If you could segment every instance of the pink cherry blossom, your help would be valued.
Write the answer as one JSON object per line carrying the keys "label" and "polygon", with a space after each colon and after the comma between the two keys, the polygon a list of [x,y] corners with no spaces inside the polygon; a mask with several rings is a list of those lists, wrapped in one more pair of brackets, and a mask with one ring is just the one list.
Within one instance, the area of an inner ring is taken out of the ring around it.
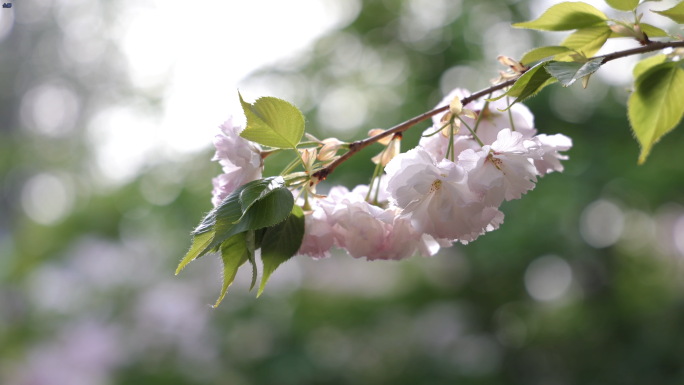
{"label": "pink cherry blossom", "polygon": [[239,187],[247,183],[261,178],[263,169],[263,160],[261,156],[261,147],[257,144],[238,136],[242,128],[233,124],[232,116],[220,126],[224,135],[217,135],[214,139],[214,144],[216,148],[216,152],[212,160],[218,160],[222,167],[224,173],[213,179],[212,203],[216,206],[227,196]]}
{"label": "pink cherry blossom", "polygon": [[307,255],[315,259],[326,258],[331,256],[330,250],[334,244],[335,240],[332,228],[329,224],[326,212],[321,207],[315,207],[312,211],[305,212],[305,232],[301,246],[298,252],[299,255]]}

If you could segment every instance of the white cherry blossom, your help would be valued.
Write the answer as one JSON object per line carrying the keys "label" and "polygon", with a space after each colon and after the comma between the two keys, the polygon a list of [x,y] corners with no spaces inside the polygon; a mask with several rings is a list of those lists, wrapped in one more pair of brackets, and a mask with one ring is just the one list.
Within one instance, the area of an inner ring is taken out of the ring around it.
{"label": "white cherry blossom", "polygon": [[214,139],[214,144],[216,148],[216,152],[212,160],[218,160],[222,167],[224,173],[213,179],[212,203],[216,206],[227,196],[239,187],[247,183],[261,178],[263,169],[263,160],[261,156],[261,147],[257,144],[240,137],[241,127],[234,125],[232,117],[230,117],[220,127],[224,135],[217,135]]}
{"label": "white cherry blossom", "polygon": [[388,188],[394,203],[403,210],[399,217],[410,219],[412,225],[416,230],[430,235],[435,238],[443,238],[468,242],[474,240],[489,228],[496,229],[504,217],[495,207],[487,207],[481,203],[479,197],[469,189],[467,172],[458,164],[445,160],[438,163],[423,147],[418,147],[400,155],[387,165],[386,171],[389,177]]}
{"label": "white cherry blossom", "polygon": [[314,207],[312,211],[305,212],[305,233],[303,237],[302,244],[297,254],[300,255],[307,255],[315,259],[326,258],[331,256],[330,250],[334,244],[335,240],[332,228],[329,224],[326,212],[321,207]]}
{"label": "white cherry blossom", "polygon": [[509,129],[505,129],[499,132],[497,139],[491,146],[486,145],[477,151],[473,150],[463,151],[459,157],[459,163],[468,171],[469,184],[472,189],[483,197],[483,203],[488,206],[498,207],[504,200],[520,199],[523,194],[535,187],[537,171],[531,158],[541,158],[543,152],[539,149],[540,145],[537,140],[525,140],[519,132],[513,132]]}
{"label": "white cherry blossom", "polygon": [[572,146],[572,140],[568,137],[561,134],[557,134],[548,136],[544,134],[540,134],[535,137],[541,143],[541,147],[543,154],[541,158],[533,160],[538,172],[542,176],[553,171],[562,172],[564,168],[560,161],[570,159],[567,155],[560,154],[559,151],[568,151]]}

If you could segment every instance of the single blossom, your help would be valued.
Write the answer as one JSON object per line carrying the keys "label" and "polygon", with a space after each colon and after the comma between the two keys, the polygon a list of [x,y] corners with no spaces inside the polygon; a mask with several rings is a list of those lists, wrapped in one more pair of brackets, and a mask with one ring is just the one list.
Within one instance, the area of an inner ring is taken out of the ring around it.
{"label": "single blossom", "polygon": [[400,210],[396,208],[385,209],[372,205],[365,201],[365,196],[359,192],[364,189],[358,186],[351,193],[345,187],[335,187],[329,193],[327,198],[318,202],[325,211],[338,247],[346,250],[349,255],[355,258],[360,258],[364,257],[368,260],[398,260],[408,258],[417,252],[423,256],[432,256],[442,247],[450,246],[450,242],[443,240],[436,240],[432,237],[417,231],[411,226],[410,222],[397,216]]}
{"label": "single blossom", "polygon": [[560,161],[570,159],[567,155],[560,154],[559,151],[568,151],[572,146],[572,140],[568,137],[561,134],[557,134],[548,136],[544,134],[540,134],[535,137],[541,144],[541,150],[543,151],[543,155],[539,158],[534,160],[534,164],[538,172],[542,176],[553,171],[562,172],[564,168]]}
{"label": "single blossom", "polygon": [[214,141],[216,152],[212,160],[218,160],[222,167],[224,173],[213,179],[212,203],[216,206],[227,196],[239,187],[247,183],[261,178],[263,169],[263,160],[261,154],[261,147],[257,144],[240,137],[241,127],[234,125],[232,117],[228,117],[230,118],[219,127],[224,134],[215,136]]}
{"label": "single blossom", "polygon": [[394,204],[403,210],[399,217],[409,219],[416,230],[430,235],[435,238],[442,238],[467,242],[472,241],[489,229],[496,229],[503,219],[503,214],[493,207],[488,207],[482,203],[477,195],[471,191],[468,185],[468,176],[461,165],[445,160],[437,163],[430,153],[420,146],[396,158],[385,168],[389,177],[388,188]]}
{"label": "single blossom", "polygon": [[322,208],[318,207],[314,204],[313,210],[305,212],[305,233],[303,237],[302,244],[297,254],[300,255],[307,255],[315,259],[326,258],[331,256],[330,250],[335,242],[333,231],[328,221],[327,214]]}
{"label": "single blossom", "polygon": [[541,145],[538,140],[525,140],[519,132],[513,132],[509,129],[505,129],[499,132],[497,140],[490,146],[486,145],[479,150],[467,150],[462,152],[459,157],[459,162],[468,173],[469,183],[471,189],[483,197],[483,203],[488,206],[499,207],[504,200],[520,199],[522,194],[532,190],[535,186],[537,172],[532,159],[541,158],[543,153],[540,148]]}

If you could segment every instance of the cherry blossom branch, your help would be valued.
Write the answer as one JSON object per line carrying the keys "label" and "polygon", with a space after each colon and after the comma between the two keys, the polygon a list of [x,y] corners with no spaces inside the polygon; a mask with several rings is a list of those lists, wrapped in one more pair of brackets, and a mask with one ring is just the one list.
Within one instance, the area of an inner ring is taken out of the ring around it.
{"label": "cherry blossom branch", "polygon": [[[364,148],[369,146],[388,136],[403,132],[415,125],[436,115],[449,109],[449,104],[424,113],[391,128],[377,135],[361,140],[353,142],[349,144],[349,150],[335,161],[326,167],[314,173],[313,177],[323,180],[337,168],[341,164]],[[684,47],[684,41],[656,42],[651,41],[647,45],[637,48],[594,57],[591,59],[603,58],[602,64],[621,58],[634,55],[656,51],[666,48],[671,48]],[[472,94],[462,99],[461,102],[464,106],[471,102],[476,100],[491,93],[513,85],[518,78],[514,78],[505,82],[500,83]]]}

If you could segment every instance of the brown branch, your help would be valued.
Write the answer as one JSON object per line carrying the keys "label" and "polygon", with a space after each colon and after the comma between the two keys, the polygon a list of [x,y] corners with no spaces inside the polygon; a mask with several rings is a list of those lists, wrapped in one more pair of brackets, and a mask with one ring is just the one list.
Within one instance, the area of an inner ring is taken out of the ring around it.
{"label": "brown branch", "polygon": [[[358,152],[364,148],[388,136],[406,131],[413,126],[439,113],[447,110],[450,106],[446,105],[432,110],[415,117],[391,128],[382,133],[372,137],[350,143],[348,151],[335,161],[326,167],[314,173],[313,176],[322,181],[341,164]],[[633,55],[651,52],[667,48],[684,47],[684,41],[676,41],[674,42],[650,42],[645,46],[637,48],[613,53],[592,58],[604,58],[602,65],[613,60]],[[518,78],[507,81],[482,90],[460,100],[464,106],[469,103],[491,93],[513,85]]]}

